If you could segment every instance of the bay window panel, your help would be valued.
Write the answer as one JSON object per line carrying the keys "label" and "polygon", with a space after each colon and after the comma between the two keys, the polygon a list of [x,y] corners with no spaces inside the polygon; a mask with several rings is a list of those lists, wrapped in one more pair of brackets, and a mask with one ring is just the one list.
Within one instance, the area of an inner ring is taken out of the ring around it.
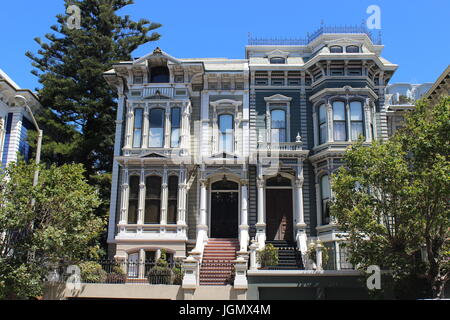
{"label": "bay window panel", "polygon": [[322,224],[325,225],[330,223],[329,200],[330,202],[331,192],[329,180],[329,179],[328,175],[324,175],[321,179],[321,184],[320,182],[321,190],[321,196],[322,218]]}
{"label": "bay window panel", "polygon": [[130,224],[137,224],[138,217],[139,201],[140,177],[138,176],[131,176],[129,180],[129,192],[128,213],[128,219],[127,223]]}
{"label": "bay window panel", "polygon": [[233,125],[234,117],[231,115],[226,114],[224,115],[220,115],[219,118],[219,129],[220,133],[219,146],[219,151],[222,152],[228,152],[230,153],[234,151],[234,123]]}
{"label": "bay window panel", "polygon": [[287,141],[286,136],[286,112],[283,110],[273,110],[271,113],[271,133],[272,137],[271,138],[271,142],[279,143],[283,143]]}
{"label": "bay window panel", "polygon": [[142,137],[143,117],[143,110],[144,109],[140,108],[139,109],[135,109],[134,114],[134,121],[133,142],[133,148],[141,148],[142,144]]}
{"label": "bay window panel", "polygon": [[355,101],[350,103],[351,125],[351,138],[353,141],[358,140],[360,136],[364,136],[363,114],[363,112],[362,103],[358,101]]}
{"label": "bay window panel", "polygon": [[333,103],[333,118],[334,136],[334,140],[337,141],[346,141],[347,139],[346,120],[346,110],[344,102],[338,101]]}
{"label": "bay window panel", "polygon": [[150,113],[150,121],[149,144],[149,148],[162,148],[164,145],[164,127],[165,111],[162,109],[152,109]]}
{"label": "bay window panel", "polygon": [[327,109],[325,104],[322,104],[319,108],[319,144],[327,143],[328,139],[328,133],[327,114]]}
{"label": "bay window panel", "polygon": [[169,191],[168,198],[168,202],[167,223],[170,224],[176,224],[177,222],[177,218],[178,196],[178,186],[179,180],[177,176],[173,176],[169,177],[169,183],[168,187]]}
{"label": "bay window panel", "polygon": [[172,109],[171,120],[171,147],[173,148],[177,148],[180,146],[181,128],[181,109],[179,108],[174,108]]}
{"label": "bay window panel", "polygon": [[145,207],[144,224],[159,224],[161,215],[161,184],[162,180],[161,177],[155,176],[151,176],[146,178],[146,190],[145,203]]}

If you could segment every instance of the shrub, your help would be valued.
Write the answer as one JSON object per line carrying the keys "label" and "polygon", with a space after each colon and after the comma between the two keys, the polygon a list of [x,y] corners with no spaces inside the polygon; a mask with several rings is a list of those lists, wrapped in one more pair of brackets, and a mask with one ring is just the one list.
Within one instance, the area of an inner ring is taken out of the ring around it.
{"label": "shrub", "polygon": [[[316,252],[316,245],[313,243],[311,243],[308,247],[307,255],[309,259],[313,261],[315,263],[317,263]],[[329,260],[329,255],[328,248],[325,246],[323,246],[322,251],[322,266],[324,269]]]}
{"label": "shrub", "polygon": [[107,278],[107,274],[99,263],[95,262],[83,262],[79,264],[79,265],[81,273],[81,281],[85,283],[102,283],[106,282]]}
{"label": "shrub", "polygon": [[279,262],[278,251],[277,247],[276,249],[272,244],[267,244],[264,249],[258,252],[257,261],[261,266],[263,268],[270,266],[277,266]]}
{"label": "shrub", "polygon": [[111,272],[107,274],[107,283],[116,283],[120,284],[121,283],[125,283],[127,278],[126,274],[123,272],[122,268],[118,266],[114,266]]}
{"label": "shrub", "polygon": [[174,285],[182,285],[182,284],[184,273],[183,271],[180,263],[176,263],[172,270],[173,276],[173,281],[172,281]]}
{"label": "shrub", "polygon": [[156,265],[150,269],[148,273],[147,278],[150,284],[170,284],[172,279],[172,271],[167,260],[166,251],[162,249],[161,257],[156,263]]}

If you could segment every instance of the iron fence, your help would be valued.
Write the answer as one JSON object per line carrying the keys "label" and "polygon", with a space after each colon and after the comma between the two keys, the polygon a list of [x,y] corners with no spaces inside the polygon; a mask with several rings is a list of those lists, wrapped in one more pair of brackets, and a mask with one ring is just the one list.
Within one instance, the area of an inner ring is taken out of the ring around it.
{"label": "iron fence", "polygon": [[82,283],[111,284],[134,284],[173,285],[181,285],[184,274],[184,271],[180,262],[165,263],[150,261],[141,262],[137,261],[124,261],[104,260],[102,261],[86,261],[70,265],[66,264],[60,265],[52,270],[47,278],[49,282],[67,283],[78,280]]}

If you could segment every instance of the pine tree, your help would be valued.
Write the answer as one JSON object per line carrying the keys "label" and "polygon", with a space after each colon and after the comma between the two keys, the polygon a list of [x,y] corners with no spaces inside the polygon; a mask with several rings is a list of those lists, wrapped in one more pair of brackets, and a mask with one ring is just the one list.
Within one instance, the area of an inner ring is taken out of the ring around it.
{"label": "pine tree", "polygon": [[[116,95],[103,78],[103,73],[111,68],[113,64],[122,61],[131,60],[131,53],[141,45],[159,39],[160,35],[153,31],[162,25],[145,20],[134,21],[128,16],[119,16],[117,11],[132,4],[133,0],[65,0],[66,8],[72,5],[78,6],[81,11],[80,28],[71,29],[67,23],[71,14],[57,15],[57,25],[50,26],[54,33],[45,34],[45,40],[36,37],[35,41],[41,46],[36,55],[28,51],[26,55],[32,60],[32,64],[36,69],[31,72],[38,77],[42,87],[37,91],[44,109],[37,119],[44,132],[44,138],[42,154],[43,161],[60,165],[73,162],[83,164],[90,182],[97,185],[106,202],[108,201],[109,187],[108,181],[112,167],[116,109]],[[107,203],[102,207],[106,209]]]}

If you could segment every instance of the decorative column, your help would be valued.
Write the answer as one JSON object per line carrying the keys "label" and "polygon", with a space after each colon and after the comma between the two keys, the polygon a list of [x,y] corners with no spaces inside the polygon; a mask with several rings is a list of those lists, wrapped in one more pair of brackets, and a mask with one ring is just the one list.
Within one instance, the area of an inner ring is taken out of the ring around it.
{"label": "decorative column", "polygon": [[348,142],[352,141],[352,139],[351,134],[352,136],[351,127],[351,113],[349,101],[347,99],[347,102],[345,106],[346,110],[346,124],[347,140]]}
{"label": "decorative column", "polygon": [[333,114],[333,109],[332,104],[328,103],[327,104],[327,116],[328,138],[328,142],[334,142],[334,131]]}
{"label": "decorative column", "polygon": [[323,261],[322,256],[323,244],[318,240],[317,239],[316,246],[316,264],[317,270],[323,270]]}
{"label": "decorative column", "polygon": [[264,179],[260,178],[257,179],[258,201],[258,221],[256,225],[257,232],[256,235],[256,241],[258,242],[259,246],[260,249],[264,248],[266,239],[266,234],[265,211],[265,183]]}
{"label": "decorative column", "polygon": [[304,185],[303,164],[303,159],[298,159],[298,164],[296,172],[296,179],[294,185],[295,204],[296,222],[296,235],[297,247],[304,256],[307,252],[307,242],[306,227],[304,216],[303,186]]}
{"label": "decorative column", "polygon": [[171,109],[170,107],[166,107],[165,116],[165,132],[164,147],[165,149],[169,149],[170,148],[171,140],[171,123],[170,119],[171,113]]}
{"label": "decorative column", "polygon": [[322,224],[322,214],[321,195],[321,191],[319,182],[318,180],[316,184],[315,185],[316,197],[317,201],[316,199],[317,223],[317,227],[321,226]]}
{"label": "decorative column", "polygon": [[132,143],[133,123],[134,116],[133,112],[133,108],[131,104],[129,103],[128,102],[127,109],[126,129],[125,141],[125,145],[124,148],[131,148]]}
{"label": "decorative column", "polygon": [[143,133],[142,138],[143,136],[142,143],[142,148],[146,149],[149,145],[149,129],[150,131],[149,125],[150,121],[149,120],[149,107],[146,103],[144,110],[143,119]]}
{"label": "decorative column", "polygon": [[121,197],[121,207],[120,220],[119,224],[123,225],[128,223],[128,208],[129,188],[129,171],[127,167],[126,167],[124,171],[123,182],[121,189],[122,196]]}
{"label": "decorative column", "polygon": [[375,119],[371,119],[370,104],[370,99],[366,99],[364,106],[364,115],[365,133],[366,141],[369,142],[369,143],[373,141],[372,132],[370,127],[370,123]]}
{"label": "decorative column", "polygon": [[139,251],[138,270],[138,276],[140,279],[144,279],[145,277],[145,251],[144,249],[140,249]]}
{"label": "decorative column", "polygon": [[140,182],[139,198],[138,207],[138,218],[137,223],[138,225],[142,225],[144,224],[145,216],[144,218],[145,208],[146,185],[145,182],[145,172],[144,168],[141,169]]}
{"label": "decorative column", "polygon": [[178,200],[178,213],[177,222],[178,226],[182,227],[186,227],[186,207],[187,185],[187,170],[183,167],[181,168],[180,169],[179,181]]}
{"label": "decorative column", "polygon": [[245,180],[241,180],[241,222],[239,227],[240,239],[240,252],[247,252],[247,249],[249,241],[249,236],[248,229],[249,231],[248,220],[248,180],[244,179]]}
{"label": "decorative column", "polygon": [[207,179],[200,179],[200,205],[199,218],[197,226],[197,235],[196,246],[194,250],[193,249],[193,254],[197,255],[201,255],[203,253],[204,245],[208,239],[207,212],[207,186],[208,182]]}
{"label": "decorative column", "polygon": [[162,185],[161,204],[161,218],[160,223],[162,226],[167,224],[167,216],[168,196],[168,171],[166,166],[165,165],[164,169]]}
{"label": "decorative column", "polygon": [[318,108],[314,107],[313,110],[313,129],[314,141],[314,145],[315,147],[319,145],[319,141],[318,126],[318,121],[316,109]]}

